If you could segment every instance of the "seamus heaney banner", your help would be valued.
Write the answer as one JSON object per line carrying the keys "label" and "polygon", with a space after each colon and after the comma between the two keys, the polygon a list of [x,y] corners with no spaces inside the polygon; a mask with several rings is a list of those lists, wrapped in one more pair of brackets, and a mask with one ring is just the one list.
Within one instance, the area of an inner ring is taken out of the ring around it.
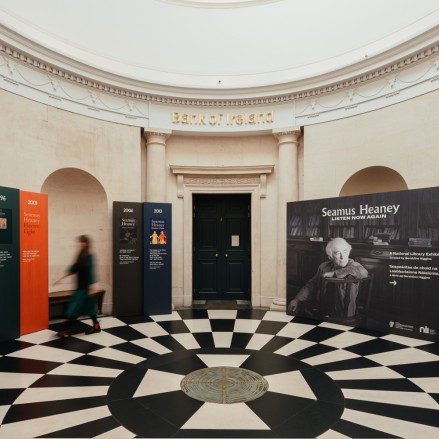
{"label": "seamus heaney banner", "polygon": [[287,310],[288,314],[362,327],[383,332],[435,341],[439,339],[439,206],[439,187],[287,203]]}

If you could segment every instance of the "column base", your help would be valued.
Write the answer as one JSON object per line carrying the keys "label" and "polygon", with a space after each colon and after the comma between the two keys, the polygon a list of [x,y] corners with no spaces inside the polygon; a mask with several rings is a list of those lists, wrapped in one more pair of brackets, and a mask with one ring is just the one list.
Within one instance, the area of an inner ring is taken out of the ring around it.
{"label": "column base", "polygon": [[279,298],[275,298],[271,304],[270,305],[270,311],[273,311],[286,312],[286,299]]}

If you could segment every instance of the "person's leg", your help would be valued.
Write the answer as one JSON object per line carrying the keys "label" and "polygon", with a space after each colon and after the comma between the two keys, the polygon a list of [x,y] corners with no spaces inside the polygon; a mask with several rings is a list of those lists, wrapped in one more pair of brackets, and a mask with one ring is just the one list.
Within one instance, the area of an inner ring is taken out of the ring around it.
{"label": "person's leg", "polygon": [[92,323],[93,321],[92,328],[89,330],[85,332],[88,334],[97,333],[101,331],[101,328],[97,319],[97,316],[95,315],[91,315]]}
{"label": "person's leg", "polygon": [[72,333],[72,328],[75,321],[75,319],[68,319],[65,323],[63,329],[58,332],[57,335],[62,338],[70,336]]}

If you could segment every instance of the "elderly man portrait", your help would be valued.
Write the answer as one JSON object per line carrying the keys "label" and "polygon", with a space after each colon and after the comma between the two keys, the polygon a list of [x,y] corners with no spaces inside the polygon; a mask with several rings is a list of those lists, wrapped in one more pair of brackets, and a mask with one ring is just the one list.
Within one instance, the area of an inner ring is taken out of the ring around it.
{"label": "elderly man portrait", "polygon": [[338,318],[355,316],[356,312],[356,299],[358,295],[358,283],[339,283],[336,285],[332,285],[332,291],[329,289],[321,290],[322,286],[322,280],[326,278],[347,279],[361,279],[368,276],[368,271],[359,263],[349,257],[352,247],[344,238],[335,238],[326,245],[326,253],[328,257],[328,261],[323,262],[318,268],[314,276],[302,287],[294,298],[289,303],[287,309],[288,314],[316,318],[333,317]]}

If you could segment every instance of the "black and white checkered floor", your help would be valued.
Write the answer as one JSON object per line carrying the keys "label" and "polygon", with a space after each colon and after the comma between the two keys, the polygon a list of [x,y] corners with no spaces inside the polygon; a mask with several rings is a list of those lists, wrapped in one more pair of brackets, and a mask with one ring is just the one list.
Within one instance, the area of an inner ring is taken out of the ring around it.
{"label": "black and white checkered floor", "polygon": [[[122,438],[149,437],[236,437],[402,438],[439,438],[439,344],[304,319],[264,310],[180,310],[165,316],[126,318],[105,317],[101,319],[102,332],[89,335],[81,334],[65,339],[58,339],[55,334],[59,327],[53,323],[49,329],[24,336],[17,340],[0,343],[0,438],[75,437]],[[181,390],[180,383],[184,377],[195,370],[215,366],[241,367],[256,372],[268,381],[268,391],[257,399],[231,404],[219,404],[193,399]]]}

